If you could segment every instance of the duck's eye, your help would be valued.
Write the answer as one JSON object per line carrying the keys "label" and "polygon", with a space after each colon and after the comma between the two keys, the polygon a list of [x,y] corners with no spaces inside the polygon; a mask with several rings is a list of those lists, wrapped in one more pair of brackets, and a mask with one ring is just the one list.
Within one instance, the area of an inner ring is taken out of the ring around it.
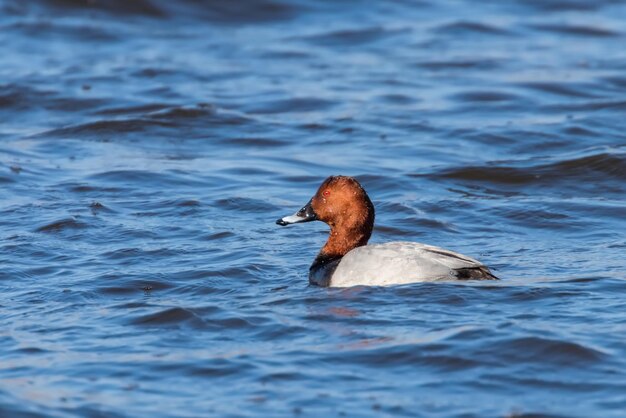
{"label": "duck's eye", "polygon": [[322,193],[324,197],[326,197],[330,196],[330,191],[328,190],[326,190]]}

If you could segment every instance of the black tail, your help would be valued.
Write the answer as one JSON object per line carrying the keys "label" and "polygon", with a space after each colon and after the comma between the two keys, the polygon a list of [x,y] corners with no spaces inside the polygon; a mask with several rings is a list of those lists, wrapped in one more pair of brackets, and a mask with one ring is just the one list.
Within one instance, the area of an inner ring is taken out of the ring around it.
{"label": "black tail", "polygon": [[458,280],[501,280],[493,274],[491,272],[488,268],[484,266],[474,267],[455,269],[454,271]]}

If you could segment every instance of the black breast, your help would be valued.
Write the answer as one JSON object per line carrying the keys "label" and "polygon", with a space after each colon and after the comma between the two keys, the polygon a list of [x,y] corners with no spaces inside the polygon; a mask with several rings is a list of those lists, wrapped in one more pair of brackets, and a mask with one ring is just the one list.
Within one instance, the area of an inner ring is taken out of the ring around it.
{"label": "black breast", "polygon": [[330,283],[331,277],[342,258],[341,256],[335,256],[335,257],[319,254],[309,269],[309,284],[322,287],[328,287]]}

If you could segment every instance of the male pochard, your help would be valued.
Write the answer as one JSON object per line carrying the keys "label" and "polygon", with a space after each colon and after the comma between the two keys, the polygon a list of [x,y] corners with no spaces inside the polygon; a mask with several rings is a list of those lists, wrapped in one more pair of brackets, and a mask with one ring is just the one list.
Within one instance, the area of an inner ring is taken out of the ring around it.
{"label": "male pochard", "polygon": [[366,245],[373,230],[375,215],[374,207],[366,192],[355,178],[344,176],[331,176],[324,181],[316,193],[305,206],[293,215],[278,219],[276,223],[283,226],[317,220],[324,222],[331,228],[328,240],[315,259],[309,270],[309,283],[320,286],[345,287],[360,285],[370,285],[379,286],[417,282],[448,280],[498,280],[487,267],[475,259],[442,248],[414,242],[391,242],[383,244]]}

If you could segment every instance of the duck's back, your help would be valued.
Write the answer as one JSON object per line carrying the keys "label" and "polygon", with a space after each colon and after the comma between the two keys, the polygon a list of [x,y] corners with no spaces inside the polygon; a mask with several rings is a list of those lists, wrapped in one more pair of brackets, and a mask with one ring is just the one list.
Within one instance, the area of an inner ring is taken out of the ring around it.
{"label": "duck's back", "polygon": [[418,282],[446,280],[489,279],[497,279],[483,264],[474,259],[458,253],[438,247],[414,242],[390,242],[382,244],[373,244],[355,248],[344,256],[334,272],[330,282],[330,286],[337,287],[346,287],[358,285],[369,285],[380,286]]}

